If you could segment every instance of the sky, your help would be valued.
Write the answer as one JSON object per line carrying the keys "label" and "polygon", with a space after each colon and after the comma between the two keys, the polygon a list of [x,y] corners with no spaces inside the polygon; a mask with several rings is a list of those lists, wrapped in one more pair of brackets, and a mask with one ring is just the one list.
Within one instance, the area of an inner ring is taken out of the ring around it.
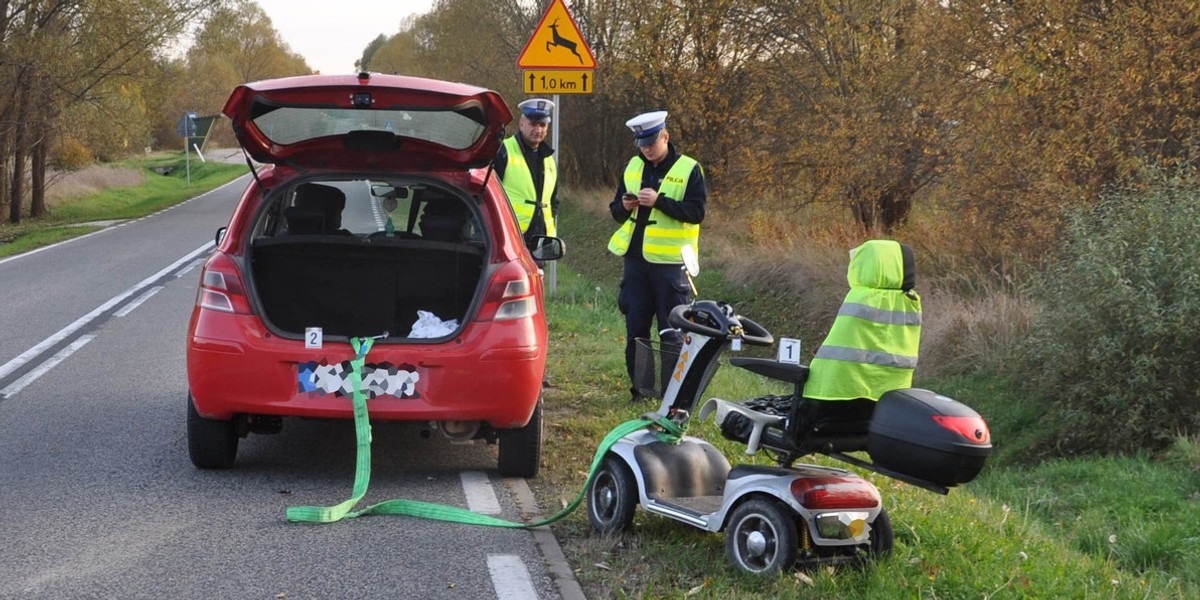
{"label": "sky", "polygon": [[302,56],[310,67],[324,74],[347,74],[355,72],[354,62],[361,57],[363,49],[380,34],[391,36],[399,31],[401,21],[410,14],[424,14],[430,11],[434,0],[344,0],[331,2],[327,0],[255,0],[271,20],[276,31],[292,51]]}

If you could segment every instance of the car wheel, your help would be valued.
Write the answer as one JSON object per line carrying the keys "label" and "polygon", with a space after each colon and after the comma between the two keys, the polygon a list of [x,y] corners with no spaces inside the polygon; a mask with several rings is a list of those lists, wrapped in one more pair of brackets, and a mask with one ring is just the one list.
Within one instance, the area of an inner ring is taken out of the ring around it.
{"label": "car wheel", "polygon": [[601,534],[617,534],[630,529],[638,501],[637,483],[632,472],[623,460],[610,453],[604,458],[594,474],[587,491],[588,518],[595,531]]}
{"label": "car wheel", "polygon": [[737,507],[730,519],[726,534],[726,551],[729,562],[743,571],[757,575],[776,573],[790,568],[796,559],[798,550],[798,536],[792,512],[778,501],[763,499],[753,499]]}
{"label": "car wheel", "polygon": [[196,467],[203,469],[228,469],[234,465],[239,440],[233,419],[221,420],[204,418],[197,411],[189,393],[187,401],[188,408],[187,423],[188,445],[191,460]]}
{"label": "car wheel", "polygon": [[542,403],[540,399],[530,420],[524,427],[501,431],[499,435],[498,466],[501,475],[528,478],[535,477],[539,471],[543,432]]}

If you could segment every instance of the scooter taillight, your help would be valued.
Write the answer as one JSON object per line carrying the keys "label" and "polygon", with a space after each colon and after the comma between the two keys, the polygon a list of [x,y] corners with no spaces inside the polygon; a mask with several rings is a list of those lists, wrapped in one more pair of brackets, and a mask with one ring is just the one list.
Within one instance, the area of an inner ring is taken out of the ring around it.
{"label": "scooter taillight", "polygon": [[881,498],[876,488],[865,480],[858,477],[802,477],[793,480],[790,486],[791,493],[801,505],[810,510],[841,509],[866,509],[880,506]]}
{"label": "scooter taillight", "polygon": [[981,417],[969,416],[953,416],[935,415],[931,418],[939,425],[960,435],[971,442],[979,444],[987,444],[990,440],[990,432],[985,421]]}

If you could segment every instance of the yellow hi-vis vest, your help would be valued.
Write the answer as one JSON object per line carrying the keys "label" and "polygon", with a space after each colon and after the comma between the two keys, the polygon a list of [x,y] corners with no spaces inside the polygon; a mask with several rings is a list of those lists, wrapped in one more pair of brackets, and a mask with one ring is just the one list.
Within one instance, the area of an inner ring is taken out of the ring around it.
{"label": "yellow hi-vis vest", "polygon": [[[505,139],[508,160],[503,179],[502,184],[518,219],[518,223],[521,231],[526,231],[534,214],[538,196],[533,180],[531,171],[526,161],[516,135]],[[552,156],[546,156],[543,161],[542,212],[546,227],[546,235],[557,236],[556,227],[550,201],[556,181],[556,164]]]}
{"label": "yellow hi-vis vest", "polygon": [[[642,251],[645,260],[652,263],[682,264],[681,248],[689,243],[698,251],[699,224],[686,223],[673,218],[656,209],[650,209],[651,213],[644,232]],[[698,164],[696,160],[681,154],[669,170],[657,191],[676,202],[683,198],[691,172]],[[621,257],[627,253],[636,224],[638,211],[645,209],[639,206],[609,240],[608,250]],[[642,175],[645,162],[640,156],[633,156],[624,173],[625,189],[634,194],[641,189]]]}
{"label": "yellow hi-vis vest", "polygon": [[869,399],[876,400],[887,391],[911,387],[913,374],[917,362],[921,328],[921,304],[919,296],[913,291],[905,292],[900,289],[905,275],[900,243],[886,240],[870,240],[853,250],[847,274],[850,288],[831,329],[810,364],[810,372],[802,394],[807,398],[829,400]]}

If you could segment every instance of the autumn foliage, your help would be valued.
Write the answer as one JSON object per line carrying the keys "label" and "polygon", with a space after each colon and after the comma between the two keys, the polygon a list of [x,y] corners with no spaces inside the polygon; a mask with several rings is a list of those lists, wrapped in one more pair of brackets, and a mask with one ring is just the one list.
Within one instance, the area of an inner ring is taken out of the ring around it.
{"label": "autumn foliage", "polygon": [[15,224],[25,217],[46,216],[46,189],[50,170],[80,168],[93,160],[110,161],[151,148],[184,148],[174,128],[185,111],[208,116],[219,112],[231,89],[242,81],[308,73],[304,60],[289,50],[260,8],[249,0],[38,0],[0,3],[0,209],[4,220]]}
{"label": "autumn foliage", "polygon": [[[733,211],[750,205],[787,216],[815,204],[830,205],[868,232],[892,232],[920,210],[961,219],[962,249],[987,262],[1011,253],[1044,251],[1059,230],[1064,209],[1094,203],[1105,184],[1138,178],[1146,166],[1195,166],[1200,105],[1200,3],[1195,0],[1131,1],[1058,0],[907,0],[780,2],[771,0],[576,1],[568,4],[597,61],[595,94],[564,97],[561,114],[563,171],[579,185],[611,183],[632,151],[622,121],[643,110],[667,109],[678,146],[706,164],[716,205]],[[369,69],[462,80],[498,89],[514,102],[524,96],[515,62],[547,2],[528,7],[516,2],[440,0],[432,13],[412,20],[363,58]]]}

